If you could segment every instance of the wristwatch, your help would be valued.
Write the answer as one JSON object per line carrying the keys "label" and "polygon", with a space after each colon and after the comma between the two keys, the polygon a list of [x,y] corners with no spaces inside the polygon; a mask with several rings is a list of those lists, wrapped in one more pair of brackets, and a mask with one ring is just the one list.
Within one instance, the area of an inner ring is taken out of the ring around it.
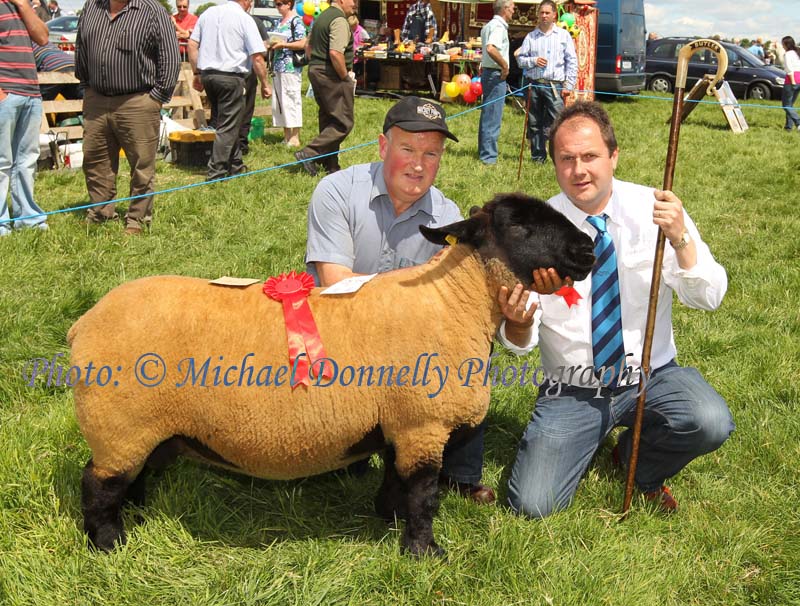
{"label": "wristwatch", "polygon": [[689,234],[688,230],[684,229],[683,233],[680,239],[677,244],[670,240],[671,246],[676,250],[680,250],[686,247],[691,242],[691,238]]}

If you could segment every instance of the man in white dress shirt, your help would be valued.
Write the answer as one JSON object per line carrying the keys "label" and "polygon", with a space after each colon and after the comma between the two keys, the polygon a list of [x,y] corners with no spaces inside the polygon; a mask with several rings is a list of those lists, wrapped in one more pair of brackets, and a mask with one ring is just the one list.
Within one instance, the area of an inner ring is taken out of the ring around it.
{"label": "man in white dress shirt", "polygon": [[[664,483],[698,456],[717,450],[735,428],[726,403],[694,368],[677,366],[671,318],[673,293],[684,306],[712,311],[720,305],[728,285],[726,273],[713,257],[679,200],[671,191],[661,191],[613,179],[619,152],[610,119],[599,104],[579,102],[563,111],[553,125],[549,146],[561,193],[547,201],[595,239],[596,273],[605,253],[598,250],[599,240],[610,241],[614,279],[616,330],[607,338],[619,339],[619,353],[614,366],[599,366],[597,311],[593,300],[601,301],[600,278],[590,277],[573,285],[581,297],[575,305],[558,295],[530,296],[538,301],[527,348],[505,344],[517,353],[527,353],[538,343],[543,367],[551,381],[541,387],[532,417],[521,441],[509,483],[509,503],[515,511],[531,517],[543,517],[568,506],[597,449],[612,429],[633,424],[656,238],[659,225],[667,237],[659,295],[651,361],[636,483],[647,498],[668,513],[677,510],[677,502]],[[625,465],[630,455],[631,431],[625,430],[614,450],[615,461]]]}

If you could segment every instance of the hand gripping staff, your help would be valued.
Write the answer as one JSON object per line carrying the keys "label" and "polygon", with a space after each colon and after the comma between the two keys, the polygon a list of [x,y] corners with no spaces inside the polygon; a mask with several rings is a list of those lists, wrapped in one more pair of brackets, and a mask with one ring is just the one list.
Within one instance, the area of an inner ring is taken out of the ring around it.
{"label": "hand gripping staff", "polygon": [[[628,470],[622,514],[622,520],[626,517],[631,504],[635,474],[637,465],[643,416],[646,397],[646,384],[651,372],[650,360],[656,313],[658,291],[660,286],[665,240],[665,235],[659,226],[658,232],[649,297],[648,311],[641,363],[640,383],[632,436],[632,447],[628,466]],[[697,39],[684,46],[679,53],[667,155],[663,184],[663,190],[672,190],[681,122],[680,118],[684,103],[684,91],[686,83],[689,59],[697,50],[709,50],[717,56],[718,66],[716,76],[708,83],[707,94],[713,94],[712,89],[723,77],[727,69],[728,61],[727,53],[720,43],[709,39]]]}

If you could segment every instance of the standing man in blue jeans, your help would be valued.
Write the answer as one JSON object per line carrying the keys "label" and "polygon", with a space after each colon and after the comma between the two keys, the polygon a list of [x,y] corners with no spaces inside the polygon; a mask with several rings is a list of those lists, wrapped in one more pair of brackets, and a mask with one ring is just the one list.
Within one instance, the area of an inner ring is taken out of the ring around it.
{"label": "standing man in blue jeans", "polygon": [[506,81],[509,71],[509,49],[508,24],[514,12],[515,8],[513,0],[494,0],[494,17],[480,30],[483,52],[481,64],[481,81],[484,105],[481,109],[478,138],[479,160],[485,164],[496,164],[498,155],[497,142],[500,132],[506,87]]}
{"label": "standing man in blue jeans", "polygon": [[13,227],[36,227],[40,229],[47,229],[45,218],[38,215],[43,212],[34,201],[34,173],[39,153],[39,130],[42,114],[42,102],[31,41],[44,45],[48,43],[48,30],[27,0],[9,0],[0,4],[0,120],[0,236],[8,235],[12,228],[11,218],[6,201],[10,188],[11,194],[11,205],[14,217]]}
{"label": "standing man in blue jeans", "polygon": [[515,54],[518,64],[531,86],[528,90],[529,98],[528,137],[531,142],[531,155],[534,162],[544,164],[547,158],[545,147],[551,125],[564,106],[564,101],[571,93],[575,86],[577,75],[577,58],[573,40],[567,31],[556,26],[557,12],[556,4],[551,0],[543,0],[539,6],[537,27],[528,34]]}
{"label": "standing man in blue jeans", "polygon": [[[556,295],[530,295],[538,303],[527,348],[505,343],[518,354],[529,351],[538,343],[543,367],[550,381],[541,387],[532,417],[523,435],[509,481],[508,496],[511,507],[520,514],[540,518],[568,506],[596,451],[614,427],[633,425],[656,238],[660,226],[669,243],[665,251],[653,339],[651,373],[646,382],[646,401],[635,482],[646,498],[668,513],[679,507],[665,483],[694,459],[720,448],[735,427],[725,401],[693,368],[678,366],[671,319],[674,293],[682,304],[695,309],[715,310],[721,303],[727,288],[726,272],[713,257],[679,199],[673,194],[614,179],[619,152],[610,118],[599,104],[579,102],[563,111],[553,124],[549,147],[562,193],[547,201],[595,240],[596,263],[591,276],[573,285],[581,297],[576,304]],[[622,433],[613,453],[615,461],[625,465],[631,453],[631,430]]]}

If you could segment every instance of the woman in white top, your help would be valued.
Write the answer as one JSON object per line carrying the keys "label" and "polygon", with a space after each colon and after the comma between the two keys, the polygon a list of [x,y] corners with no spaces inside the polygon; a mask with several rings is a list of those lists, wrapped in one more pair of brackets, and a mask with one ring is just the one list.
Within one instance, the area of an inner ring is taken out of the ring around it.
{"label": "woman in white top", "polygon": [[800,91],[800,56],[794,40],[791,36],[786,36],[782,38],[782,45],[785,50],[784,65],[787,75],[782,94],[782,105],[786,115],[786,119],[784,128],[789,131],[796,130],[800,130],[800,117],[793,107]]}

